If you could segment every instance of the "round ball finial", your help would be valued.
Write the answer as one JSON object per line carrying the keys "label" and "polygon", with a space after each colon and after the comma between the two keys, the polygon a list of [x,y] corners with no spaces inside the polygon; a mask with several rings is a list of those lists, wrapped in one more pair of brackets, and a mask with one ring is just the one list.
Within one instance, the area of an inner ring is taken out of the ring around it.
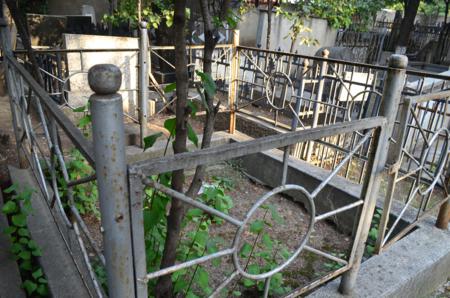
{"label": "round ball finial", "polygon": [[97,94],[103,94],[103,95],[116,93],[119,89],[121,85],[122,79],[122,74],[120,70],[116,65],[110,64],[97,64],[90,68],[88,72],[88,82],[91,89]]}
{"label": "round ball finial", "polygon": [[390,56],[389,61],[388,63],[389,67],[395,68],[406,69],[406,68],[408,64],[408,60],[407,56],[398,54],[394,54]]}

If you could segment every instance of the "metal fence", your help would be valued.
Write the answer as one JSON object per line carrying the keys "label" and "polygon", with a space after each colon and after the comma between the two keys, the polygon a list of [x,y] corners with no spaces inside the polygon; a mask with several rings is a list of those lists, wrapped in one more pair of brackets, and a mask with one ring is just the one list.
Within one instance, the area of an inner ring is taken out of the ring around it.
{"label": "metal fence", "polygon": [[[80,184],[89,183],[95,180],[95,174],[77,179],[71,179],[67,166],[67,148],[77,148],[91,166],[94,166],[93,145],[62,111],[46,91],[40,86],[26,69],[16,59],[8,47],[8,37],[3,29],[1,35],[2,41],[3,57],[6,68],[6,79],[9,92],[14,131],[16,139],[19,160],[22,167],[30,166],[45,199],[51,210],[68,250],[72,253],[76,265],[87,288],[91,295],[101,297],[105,296],[93,268],[92,261],[105,265],[105,260],[102,250],[94,240],[80,213],[75,206],[76,199],[73,189]],[[94,257],[90,256],[89,252],[94,253]]]}
{"label": "metal fence", "polygon": [[[39,86],[25,69],[5,48],[8,38],[2,29],[2,41],[16,137],[19,155],[27,159],[51,208],[65,226],[65,236],[76,240],[77,246],[68,249],[80,251],[87,274],[85,278],[98,297],[104,295],[93,271],[88,250],[96,251],[98,260],[107,266],[109,296],[115,297],[147,297],[149,280],[219,258],[231,257],[232,271],[212,292],[212,296],[219,296],[226,286],[242,276],[254,280],[265,280],[264,296],[270,292],[271,277],[293,263],[303,250],[340,264],[340,268],[320,276],[287,295],[293,297],[308,291],[334,277],[343,274],[341,290],[348,293],[355,284],[386,162],[390,170],[389,187],[392,193],[399,180],[413,179],[410,194],[406,200],[405,207],[410,205],[415,195],[421,195],[419,220],[427,208],[431,192],[438,186],[447,185],[442,177],[447,164],[449,134],[446,125],[448,93],[449,78],[418,72],[407,72],[404,57],[394,56],[389,67],[347,62],[320,57],[311,57],[228,45],[218,48],[215,59],[217,66],[215,78],[224,80],[223,90],[229,89],[230,132],[236,129],[236,116],[242,114],[283,129],[286,133],[267,136],[247,142],[232,143],[218,147],[149,160],[127,165],[125,159],[124,124],[122,118],[122,99],[117,81],[120,72],[111,67],[91,69],[95,74],[109,73],[114,85],[105,96],[103,91],[90,97],[93,126],[93,142],[89,141],[64,114],[45,90]],[[178,169],[188,169],[234,159],[276,148],[284,149],[282,180],[279,185],[262,196],[242,218],[229,215],[184,194],[168,188],[153,180],[151,176]],[[151,272],[147,271],[143,215],[145,191],[148,187],[224,220],[236,228],[234,240],[218,252]],[[249,272],[239,258],[243,235],[253,214],[273,196],[289,190],[294,191],[305,197],[310,221],[306,231],[287,260],[268,271],[256,274]],[[321,221],[354,208],[361,210],[355,219],[355,231],[350,252],[345,258],[314,247],[308,242],[315,225]],[[75,207],[71,188],[96,179],[98,183],[102,225],[104,229],[103,255]],[[315,207],[317,196],[337,174],[362,184],[361,197],[353,203],[317,213]],[[329,175],[316,188],[307,190],[305,185],[286,184],[291,153],[293,157],[304,159],[329,171]],[[74,146],[96,170],[94,175],[73,181],[67,175],[65,148]],[[386,199],[379,244],[382,249],[391,235],[395,222],[386,230],[393,198],[391,193]],[[198,48],[188,53],[192,66],[198,69],[202,54]],[[170,63],[161,52],[169,49],[151,49],[151,54],[170,67]],[[59,196],[57,176],[62,176],[67,189],[67,196]],[[90,82],[94,92],[105,82]],[[406,96],[397,116],[402,93]],[[434,205],[446,204],[447,196]]]}
{"label": "metal fence", "polygon": [[[378,115],[381,102],[381,94],[386,81],[387,67],[331,59],[327,59],[328,52],[325,52],[323,57],[312,57],[245,47],[237,47],[236,59],[240,67],[239,72],[233,78],[236,85],[236,102],[230,102],[233,112],[267,124],[273,127],[275,132],[290,131],[328,125],[345,121],[351,121]],[[343,148],[355,143],[357,135],[350,134],[328,138],[319,142],[311,142],[297,146],[291,152],[292,156],[305,160],[323,168],[332,169],[341,158]],[[433,93],[450,89],[450,81],[448,77],[423,72],[407,71],[407,78],[403,87],[403,96],[416,95]],[[368,154],[367,147],[363,147],[339,174],[350,180],[361,183]],[[426,112],[429,116],[434,112],[430,110]]]}

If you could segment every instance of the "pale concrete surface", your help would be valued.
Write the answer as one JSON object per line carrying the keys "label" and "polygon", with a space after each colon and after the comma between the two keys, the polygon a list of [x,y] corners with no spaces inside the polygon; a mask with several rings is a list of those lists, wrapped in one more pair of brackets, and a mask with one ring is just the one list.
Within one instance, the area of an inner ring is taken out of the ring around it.
{"label": "pale concrete surface", "polygon": [[340,281],[340,277],[317,290],[307,297],[314,298],[343,297],[381,297],[404,298],[429,297],[432,292],[447,280],[450,275],[450,230],[443,231],[434,227],[431,220],[421,224],[419,228],[391,246],[387,251],[380,255],[372,257],[362,264],[354,293],[349,296],[340,295],[337,291]]}
{"label": "pale concrete surface", "polygon": [[31,215],[27,217],[27,224],[32,237],[37,243],[42,251],[42,257],[40,257],[40,263],[44,271],[47,278],[50,292],[53,297],[66,297],[81,298],[94,296],[89,291],[71,255],[59,230],[55,223],[55,219],[50,211],[49,207],[42,196],[34,178],[28,169],[18,169],[13,167],[9,167],[12,182],[19,184],[19,190],[23,190],[27,187],[36,190],[32,195],[31,199],[33,211]]}
{"label": "pale concrete surface", "polygon": [[[97,64],[113,64],[119,67],[122,73],[122,84],[119,91],[123,98],[124,106],[124,110],[133,116],[136,116],[138,74],[137,76],[138,52],[134,51],[126,52],[91,52],[82,54],[82,61],[79,53],[71,53],[67,54],[70,83],[69,103],[73,106],[78,106],[85,105],[89,97],[93,92],[89,87],[87,79],[87,73],[90,68]],[[138,49],[138,38],[106,36],[96,35],[94,39],[92,35],[74,34],[63,34],[64,46],[67,49]]]}

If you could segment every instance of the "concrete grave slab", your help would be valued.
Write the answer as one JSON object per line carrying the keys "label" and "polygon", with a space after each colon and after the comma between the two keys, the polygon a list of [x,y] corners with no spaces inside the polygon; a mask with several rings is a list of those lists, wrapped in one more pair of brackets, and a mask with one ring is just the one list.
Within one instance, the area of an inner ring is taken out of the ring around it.
{"label": "concrete grave slab", "polygon": [[[67,54],[67,59],[70,81],[69,104],[76,107],[86,104],[89,96],[93,93],[88,86],[87,75],[89,68],[97,64],[102,64],[107,63],[116,65],[122,70],[122,84],[119,91],[123,98],[124,104],[124,111],[136,117],[137,93],[138,75],[137,71],[138,59],[138,52],[133,50],[122,52],[106,52],[72,53]],[[67,49],[138,49],[138,38],[106,36],[97,36],[78,34],[63,34],[64,46]]]}

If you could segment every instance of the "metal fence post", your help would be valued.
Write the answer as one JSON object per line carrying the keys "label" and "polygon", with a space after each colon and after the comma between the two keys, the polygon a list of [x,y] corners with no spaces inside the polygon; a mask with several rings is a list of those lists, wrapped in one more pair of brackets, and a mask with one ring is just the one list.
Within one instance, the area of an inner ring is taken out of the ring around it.
{"label": "metal fence post", "polygon": [[[326,75],[327,71],[327,62],[326,60],[321,62],[320,71],[318,80],[319,80],[317,95],[313,106],[313,119],[311,127],[313,128],[317,127],[319,120],[320,110],[321,104],[324,88],[324,82],[325,84],[324,76]],[[314,145],[314,142],[310,141],[308,144],[306,155],[306,161],[310,161]],[[323,58],[328,58],[329,54],[329,52],[326,48],[322,53]]]}
{"label": "metal fence post", "polygon": [[390,167],[388,173],[388,182],[385,199],[383,205],[383,212],[379,223],[378,234],[375,246],[375,253],[379,254],[382,250],[384,243],[384,239],[390,215],[390,212],[396,183],[401,165],[401,156],[404,140],[405,139],[408,126],[408,120],[410,113],[411,104],[409,99],[405,98],[399,106],[399,111],[398,120],[399,124],[396,130],[393,130],[392,136],[395,141],[391,143],[388,150],[387,163]]}
{"label": "metal fence post", "polygon": [[232,56],[231,61],[230,77],[229,90],[228,103],[230,110],[229,133],[233,134],[235,132],[236,124],[236,117],[235,106],[237,97],[238,81],[239,70],[240,66],[239,61],[239,52],[237,48],[239,45],[239,30],[234,30],[233,33]]}
{"label": "metal fence post", "polygon": [[143,21],[140,24],[140,34],[139,57],[139,112],[140,134],[140,143],[142,148],[144,147],[144,143],[143,139],[147,136],[148,132],[147,126],[148,122],[148,70],[148,66],[149,46],[148,41],[147,22]]}
{"label": "metal fence post", "polygon": [[104,230],[103,234],[104,252],[105,252],[108,287],[110,297],[135,297],[131,231],[130,220],[130,213],[128,196],[127,171],[125,149],[125,139],[123,119],[123,105],[121,95],[117,93],[121,84],[121,72],[117,66],[109,64],[100,64],[92,67],[88,73],[88,81],[91,89],[96,93],[90,96],[95,164],[99,194],[102,226]]}
{"label": "metal fence post", "polygon": [[365,202],[361,214],[353,248],[352,249],[352,256],[349,261],[350,269],[342,277],[339,289],[342,294],[351,294],[356,283],[357,276],[365,249],[366,242],[372,219],[377,199],[382,176],[388,156],[389,143],[391,138],[404,85],[406,77],[406,69],[408,62],[407,57],[402,55],[392,55],[389,60],[389,68],[383,92],[382,102],[380,110],[380,115],[385,117],[387,121],[381,130],[377,139],[376,152],[372,152],[374,156],[369,175],[364,183],[361,195]]}

